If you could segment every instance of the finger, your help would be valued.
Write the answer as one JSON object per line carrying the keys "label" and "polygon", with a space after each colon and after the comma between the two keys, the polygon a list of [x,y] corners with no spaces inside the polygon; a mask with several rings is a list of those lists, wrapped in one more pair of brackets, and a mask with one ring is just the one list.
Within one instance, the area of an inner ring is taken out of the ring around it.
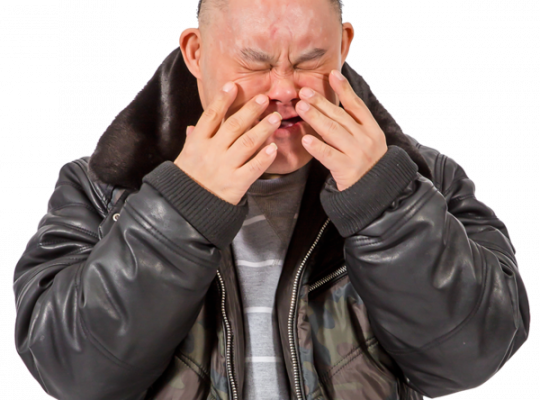
{"label": "finger", "polygon": [[236,97],[237,93],[237,85],[233,82],[228,82],[223,87],[216,95],[212,101],[204,111],[201,116],[194,130],[193,138],[201,139],[206,138],[211,138],[221,125],[228,109]]}
{"label": "finger", "polygon": [[240,174],[246,181],[253,182],[257,179],[267,170],[274,161],[277,154],[277,146],[273,141],[270,145],[266,146],[260,151],[250,160],[243,166],[236,171]]}
{"label": "finger", "polygon": [[186,132],[186,136],[189,136],[194,129],[195,127],[190,125],[190,126],[187,127]]}
{"label": "finger", "polygon": [[325,97],[312,89],[304,86],[299,93],[301,99],[313,106],[330,118],[336,121],[348,130],[353,136],[358,129],[358,123],[349,113],[342,108],[332,103]]}
{"label": "finger", "polygon": [[296,109],[300,117],[305,121],[321,136],[324,141],[336,149],[343,153],[347,153],[353,151],[357,146],[362,144],[362,136],[358,137],[354,136],[339,123],[320,112],[319,110],[303,100],[301,100],[296,105]]}
{"label": "finger", "polygon": [[268,96],[259,93],[246,103],[235,113],[228,118],[219,129],[215,136],[217,143],[227,149],[243,134],[254,125],[258,118],[267,108],[269,100]]}
{"label": "finger", "polygon": [[328,170],[338,170],[344,166],[347,162],[346,158],[347,156],[330,145],[311,135],[305,135],[302,139],[302,143],[304,147],[310,154],[324,165]]}
{"label": "finger", "polygon": [[332,70],[329,80],[332,87],[336,93],[344,109],[360,124],[371,126],[375,120],[370,110],[364,102],[356,93],[346,78],[337,70]]}
{"label": "finger", "polygon": [[273,133],[279,128],[282,118],[280,114],[276,112],[273,112],[248,131],[239,137],[228,150],[231,155],[231,159],[234,159],[236,167],[242,166],[268,138]]}

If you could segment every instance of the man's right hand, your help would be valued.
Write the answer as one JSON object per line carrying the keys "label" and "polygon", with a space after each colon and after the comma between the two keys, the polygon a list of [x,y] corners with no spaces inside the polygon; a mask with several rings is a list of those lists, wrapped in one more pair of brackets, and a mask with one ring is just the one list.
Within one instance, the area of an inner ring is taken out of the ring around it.
{"label": "man's right hand", "polygon": [[[262,113],[266,110],[269,100],[266,95],[260,94],[252,98],[238,111],[222,123],[226,113],[236,97],[238,88],[234,82],[228,82],[216,96],[201,116],[195,127],[188,127],[185,144],[181,152],[174,163],[185,173],[206,189],[227,202],[237,205],[254,181],[260,177],[274,161],[277,153],[277,146],[273,143],[263,148],[253,157],[254,153],[281,124],[281,116],[276,112],[270,114],[253,127],[249,129]],[[266,151],[271,149],[275,149],[269,155]]]}

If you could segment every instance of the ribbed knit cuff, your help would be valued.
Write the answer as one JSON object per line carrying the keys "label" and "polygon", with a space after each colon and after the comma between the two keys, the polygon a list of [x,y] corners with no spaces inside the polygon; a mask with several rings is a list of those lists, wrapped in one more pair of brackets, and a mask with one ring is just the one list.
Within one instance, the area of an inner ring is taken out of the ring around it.
{"label": "ribbed knit cuff", "polygon": [[416,176],[419,167],[409,156],[407,152],[398,146],[390,145],[387,151],[379,161],[363,176],[353,185],[342,191],[338,191],[336,183],[331,174],[326,181],[323,189],[320,193],[321,203],[326,213],[343,237],[348,237],[359,231],[368,225],[384,211]]}
{"label": "ribbed knit cuff", "polygon": [[248,211],[247,202],[247,194],[242,198],[238,205],[234,205],[218,197],[200,185],[171,161],[167,160],[162,163],[144,177],[142,181],[150,185],[164,196],[192,226],[209,241],[222,250],[230,244],[240,229],[246,217]]}

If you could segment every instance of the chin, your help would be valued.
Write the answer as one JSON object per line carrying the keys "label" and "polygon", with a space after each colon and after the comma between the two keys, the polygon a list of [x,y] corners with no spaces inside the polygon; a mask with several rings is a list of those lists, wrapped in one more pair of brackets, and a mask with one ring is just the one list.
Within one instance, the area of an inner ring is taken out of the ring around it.
{"label": "chin", "polygon": [[270,166],[265,172],[271,174],[286,174],[291,173],[299,169],[307,164],[313,157],[300,143],[302,149],[299,151],[285,151],[284,149],[280,149],[278,144],[278,152],[276,157],[274,161]]}
{"label": "chin", "polygon": [[275,137],[273,134],[260,148],[269,144],[273,141],[277,144],[278,148],[276,157],[270,167],[266,169],[265,173],[272,174],[287,174],[293,172],[306,165],[313,157],[305,148],[302,143],[301,140],[304,135],[309,134],[319,138],[321,137],[308,125],[302,124],[300,132],[296,135],[281,137]]}

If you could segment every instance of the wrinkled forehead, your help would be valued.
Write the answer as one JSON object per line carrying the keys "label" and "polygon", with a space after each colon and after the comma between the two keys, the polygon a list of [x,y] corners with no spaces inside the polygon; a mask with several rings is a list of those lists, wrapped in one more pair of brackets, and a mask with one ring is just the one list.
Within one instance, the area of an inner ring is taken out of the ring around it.
{"label": "wrinkled forehead", "polygon": [[328,47],[334,42],[339,44],[341,28],[337,14],[329,0],[229,0],[228,7],[218,11],[213,23],[213,33],[214,39],[229,46],[230,50],[237,50],[248,47],[271,51],[286,47],[291,51],[301,50],[310,47]]}

